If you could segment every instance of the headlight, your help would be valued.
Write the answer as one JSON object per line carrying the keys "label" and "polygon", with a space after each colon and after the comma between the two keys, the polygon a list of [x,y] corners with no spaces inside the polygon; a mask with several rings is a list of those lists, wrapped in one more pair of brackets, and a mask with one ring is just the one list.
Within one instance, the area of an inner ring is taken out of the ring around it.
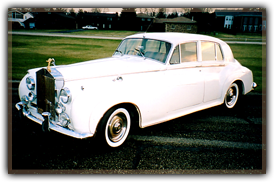
{"label": "headlight", "polygon": [[35,82],[33,78],[33,77],[30,76],[26,78],[26,83],[29,90],[34,90],[35,86]]}
{"label": "headlight", "polygon": [[29,92],[28,97],[31,102],[35,100],[36,99],[36,95],[32,92]]}
{"label": "headlight", "polygon": [[71,93],[69,89],[65,87],[66,88],[63,88],[60,92],[60,98],[63,103],[68,104],[70,103],[72,98]]}

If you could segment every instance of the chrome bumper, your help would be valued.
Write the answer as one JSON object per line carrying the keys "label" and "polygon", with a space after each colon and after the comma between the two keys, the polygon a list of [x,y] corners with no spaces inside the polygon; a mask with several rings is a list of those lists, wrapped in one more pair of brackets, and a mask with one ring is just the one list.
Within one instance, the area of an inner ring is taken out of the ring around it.
{"label": "chrome bumper", "polygon": [[[41,125],[48,119],[45,119],[42,115],[38,113],[36,108],[31,108],[27,109],[24,104],[23,102],[20,102],[15,105],[15,106],[19,112],[22,112],[23,116],[24,116],[33,121]],[[74,131],[68,129],[57,125],[52,123],[53,122],[48,122],[48,125],[49,129],[53,130],[58,132],[72,137],[81,139],[94,136],[90,133],[78,133]]]}

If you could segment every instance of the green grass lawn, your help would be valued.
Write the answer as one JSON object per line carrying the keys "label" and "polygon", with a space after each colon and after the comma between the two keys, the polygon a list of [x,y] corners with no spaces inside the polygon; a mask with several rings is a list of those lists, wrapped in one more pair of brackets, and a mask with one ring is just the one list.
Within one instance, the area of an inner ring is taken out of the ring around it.
{"label": "green grass lawn", "polygon": [[47,65],[45,61],[49,58],[55,58],[56,64],[59,65],[69,64],[73,63],[102,58],[109,57],[113,54],[115,49],[119,46],[120,40],[110,40],[90,39],[68,38],[53,37],[31,36],[24,36],[12,35],[12,79],[20,80],[26,73],[28,69],[38,67],[42,67]]}
{"label": "green grass lawn", "polygon": [[[8,39],[12,44],[12,51],[10,48],[8,53],[12,53],[12,57],[9,56],[9,61],[12,61],[12,73],[9,72],[9,76],[14,80],[20,80],[26,73],[28,69],[47,66],[46,59],[54,57],[57,65],[69,64],[73,63],[102,58],[109,57],[113,54],[115,49],[119,46],[120,40],[111,40],[91,39],[69,38],[53,37],[31,36],[9,35]],[[261,76],[263,75],[262,69],[265,68],[265,58],[266,55],[265,46],[259,45],[250,45],[230,44],[235,57],[242,65],[247,67],[252,70],[254,77],[254,81],[259,85],[256,91],[261,92],[265,85],[262,88],[262,80],[266,78]]]}
{"label": "green grass lawn", "polygon": [[115,37],[119,37],[124,38],[124,37],[138,33],[142,33],[138,31],[134,31],[118,30],[87,30],[71,32],[67,32],[65,31],[70,31],[69,29],[51,30],[30,30],[22,29],[20,30],[15,30],[16,32],[20,32],[37,33],[58,33],[62,32],[67,35],[77,35],[94,36],[98,36]]}
{"label": "green grass lawn", "polygon": [[[230,46],[233,52],[235,59],[236,59],[244,66],[250,69],[253,73],[253,77],[254,81],[258,84],[258,86],[255,91],[262,92],[262,89],[266,89],[266,85],[262,85],[262,80],[267,78],[263,77],[263,67],[265,70],[266,62],[266,46],[264,45],[253,45],[235,44],[230,44]],[[265,84],[265,79],[264,82]]]}
{"label": "green grass lawn", "polygon": [[[73,35],[77,35],[96,36],[117,37],[119,37],[124,38],[124,37],[138,33],[142,33],[144,32],[136,31],[116,30],[85,30],[83,31],[78,31],[66,33],[64,34]],[[204,35],[207,35],[219,38],[225,40],[230,40],[249,41],[262,41],[260,40],[261,38],[263,42],[265,42],[266,36],[258,33],[238,33],[235,35],[222,32],[216,32],[215,36],[213,32],[208,33],[208,32]],[[71,31],[68,29],[62,29],[58,30],[54,29],[44,30],[45,29],[37,30],[32,30],[22,29],[20,30],[15,30],[15,31],[32,33],[58,33],[66,31]],[[206,32],[201,32],[202,35]]]}
{"label": "green grass lawn", "polygon": [[98,36],[115,37],[119,37],[124,38],[124,37],[138,33],[141,33],[137,31],[131,31],[115,30],[83,30],[85,31],[72,32],[67,34],[77,35],[81,35],[94,36]]}

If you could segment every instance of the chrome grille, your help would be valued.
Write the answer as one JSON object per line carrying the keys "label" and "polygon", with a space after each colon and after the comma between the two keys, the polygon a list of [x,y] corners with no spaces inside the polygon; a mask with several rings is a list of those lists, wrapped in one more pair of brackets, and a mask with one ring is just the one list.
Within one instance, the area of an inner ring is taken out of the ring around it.
{"label": "chrome grille", "polygon": [[41,115],[42,113],[43,112],[50,112],[52,117],[55,117],[55,80],[53,76],[45,69],[42,69],[36,72],[37,90],[37,103],[38,111]]}

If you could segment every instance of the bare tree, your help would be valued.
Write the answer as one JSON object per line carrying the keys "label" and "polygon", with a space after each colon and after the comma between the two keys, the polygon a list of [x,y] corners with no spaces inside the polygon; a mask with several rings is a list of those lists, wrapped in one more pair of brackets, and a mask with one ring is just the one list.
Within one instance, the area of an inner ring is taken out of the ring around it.
{"label": "bare tree", "polygon": [[55,12],[67,12],[67,9],[65,8],[55,8]]}
{"label": "bare tree", "polygon": [[109,9],[107,8],[102,8],[102,12],[104,13],[109,11]]}
{"label": "bare tree", "polygon": [[136,12],[143,13],[144,13],[144,9],[146,8],[136,8]]}
{"label": "bare tree", "polygon": [[102,13],[110,11],[109,10],[109,8],[91,8],[91,12],[94,13]]}
{"label": "bare tree", "polygon": [[75,17],[76,17],[76,14],[73,8],[72,7],[69,11],[69,15]]}
{"label": "bare tree", "polygon": [[93,13],[101,13],[102,12],[101,8],[92,8],[91,11]]}
{"label": "bare tree", "polygon": [[157,14],[156,15],[157,18],[166,18],[167,17],[166,12],[166,8],[159,8],[159,10]]}
{"label": "bare tree", "polygon": [[79,13],[84,13],[83,9],[79,9],[78,12]]}

